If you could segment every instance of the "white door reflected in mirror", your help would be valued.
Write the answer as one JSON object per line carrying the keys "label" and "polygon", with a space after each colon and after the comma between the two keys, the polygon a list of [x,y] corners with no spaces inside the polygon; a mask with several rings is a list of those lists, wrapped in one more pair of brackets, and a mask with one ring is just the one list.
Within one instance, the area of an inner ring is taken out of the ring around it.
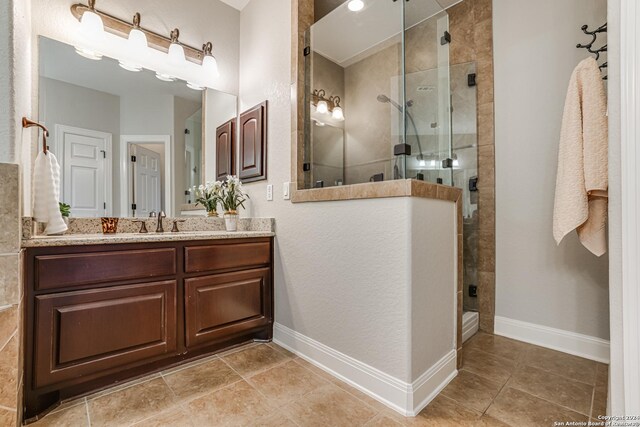
{"label": "white door reflected in mirror", "polygon": [[55,154],[62,160],[62,169],[61,186],[62,190],[61,201],[70,205],[71,213],[73,217],[98,217],[109,215],[112,209],[111,182],[110,175],[112,150],[111,146],[112,134],[93,130],[60,125],[56,125],[56,141]]}
{"label": "white door reflected in mirror", "polygon": [[[141,145],[133,145],[132,148],[136,161],[133,165],[134,172],[133,199],[136,206],[135,216],[140,217],[148,217],[151,212],[155,212],[156,214],[162,210],[161,195],[161,152],[154,151]],[[160,151],[164,148],[160,146]]]}

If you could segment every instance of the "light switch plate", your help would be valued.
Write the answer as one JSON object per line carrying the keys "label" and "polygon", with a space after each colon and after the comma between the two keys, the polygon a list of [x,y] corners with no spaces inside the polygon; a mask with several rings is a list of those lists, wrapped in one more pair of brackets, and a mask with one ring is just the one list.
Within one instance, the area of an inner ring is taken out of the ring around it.
{"label": "light switch plate", "polygon": [[285,182],[283,185],[283,199],[286,200],[290,200],[290,184],[289,182]]}
{"label": "light switch plate", "polygon": [[271,184],[267,185],[267,201],[273,201],[273,186],[274,185]]}

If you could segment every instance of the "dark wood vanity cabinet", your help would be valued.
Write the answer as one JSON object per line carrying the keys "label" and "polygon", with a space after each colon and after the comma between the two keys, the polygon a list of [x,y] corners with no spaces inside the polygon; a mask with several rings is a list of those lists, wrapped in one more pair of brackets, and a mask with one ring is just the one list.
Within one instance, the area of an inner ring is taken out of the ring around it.
{"label": "dark wood vanity cabinet", "polygon": [[119,382],[179,364],[188,359],[203,356],[246,341],[271,339],[273,324],[273,238],[258,238],[163,243],[27,248],[25,260],[26,306],[25,327],[25,419],[31,419],[62,400],[104,388]]}

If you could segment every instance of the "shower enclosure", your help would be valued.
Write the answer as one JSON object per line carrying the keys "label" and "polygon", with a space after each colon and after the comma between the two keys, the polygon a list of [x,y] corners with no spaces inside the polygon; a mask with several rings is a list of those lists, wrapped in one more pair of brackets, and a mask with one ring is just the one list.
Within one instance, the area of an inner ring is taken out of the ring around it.
{"label": "shower enclosure", "polygon": [[352,10],[350,2],[345,2],[315,23],[305,35],[305,80],[307,101],[305,105],[304,154],[305,187],[310,188],[325,187],[409,178],[459,187],[463,190],[462,205],[464,221],[464,309],[477,311],[477,299],[474,295],[477,278],[478,213],[477,180],[477,118],[475,76],[477,65],[473,62],[451,65],[450,50],[464,48],[454,43],[455,31],[451,31],[447,9],[459,0],[368,0],[360,10]]}
{"label": "shower enclosure", "polygon": [[452,146],[451,91],[449,61],[450,36],[448,14],[437,0],[388,1],[374,0],[366,2],[361,10],[353,11],[347,1],[314,24],[307,34],[306,66],[307,104],[305,134],[305,167],[308,187],[324,187],[373,181],[412,178],[452,185],[454,165]]}

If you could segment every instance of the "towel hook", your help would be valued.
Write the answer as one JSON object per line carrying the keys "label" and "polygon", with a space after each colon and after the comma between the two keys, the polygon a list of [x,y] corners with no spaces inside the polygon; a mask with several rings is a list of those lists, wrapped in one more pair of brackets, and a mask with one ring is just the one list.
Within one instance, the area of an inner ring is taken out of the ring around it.
{"label": "towel hook", "polygon": [[47,155],[47,146],[46,139],[49,135],[49,132],[47,128],[43,125],[39,123],[26,118],[27,117],[23,117],[22,120],[22,124],[23,128],[37,127],[41,129],[43,132],[43,153]]}

